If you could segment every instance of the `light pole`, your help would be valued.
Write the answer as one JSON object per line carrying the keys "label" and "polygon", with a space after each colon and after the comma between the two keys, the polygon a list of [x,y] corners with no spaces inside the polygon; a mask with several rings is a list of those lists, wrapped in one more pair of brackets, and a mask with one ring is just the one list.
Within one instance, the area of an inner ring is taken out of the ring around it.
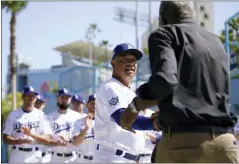
{"label": "light pole", "polygon": [[[138,27],[140,26],[142,27],[149,28],[149,21],[151,24],[149,17],[149,15],[147,14],[142,13],[138,12],[138,3],[136,0],[135,7],[135,12],[134,10],[130,10],[123,8],[117,7],[115,11],[115,15],[114,20],[120,22],[120,23],[124,23],[135,26],[135,38],[136,42],[135,44],[137,49],[139,49],[138,31]],[[136,88],[138,88],[139,84],[139,74],[137,70],[136,79]]]}

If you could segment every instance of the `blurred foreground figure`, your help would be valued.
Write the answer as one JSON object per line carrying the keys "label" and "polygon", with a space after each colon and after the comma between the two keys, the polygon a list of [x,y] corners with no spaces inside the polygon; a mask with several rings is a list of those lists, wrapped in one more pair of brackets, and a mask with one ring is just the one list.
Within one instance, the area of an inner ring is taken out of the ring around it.
{"label": "blurred foreground figure", "polygon": [[158,125],[163,128],[163,135],[157,147],[155,163],[160,163],[208,163],[239,163],[239,151],[233,129],[237,121],[235,114],[231,113],[228,106],[229,98],[229,70],[227,56],[222,43],[217,36],[209,32],[204,28],[195,23],[196,14],[194,8],[193,2],[166,1],[162,1],[160,5],[159,20],[160,26],[157,30],[150,34],[148,42],[150,66],[152,74],[148,82],[139,87],[138,91],[138,95],[129,105],[125,111],[121,116],[121,125],[124,129],[128,129],[134,122],[137,113],[143,109],[145,102],[152,100],[157,100],[160,105],[160,111],[158,114]]}

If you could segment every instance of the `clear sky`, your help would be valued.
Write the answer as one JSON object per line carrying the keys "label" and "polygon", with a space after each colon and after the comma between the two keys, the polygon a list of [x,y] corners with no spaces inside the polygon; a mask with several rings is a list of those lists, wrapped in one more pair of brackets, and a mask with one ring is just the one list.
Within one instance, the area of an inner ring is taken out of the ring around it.
{"label": "clear sky", "polygon": [[[16,43],[16,50],[18,54],[28,60],[31,64],[33,68],[48,68],[53,65],[60,64],[61,62],[61,58],[59,52],[54,51],[53,48],[62,45],[75,41],[83,39],[87,28],[90,23],[96,23],[103,31],[99,34],[98,34],[95,42],[98,43],[102,40],[108,40],[111,44],[115,45],[121,42],[128,42],[135,45],[135,30],[134,26],[119,23],[113,20],[115,7],[122,7],[135,10],[135,2],[56,2],[31,2],[24,11],[17,16],[17,21],[16,34],[17,38]],[[234,14],[239,11],[239,2],[214,2],[214,31],[217,35],[224,27],[224,21]],[[2,84],[4,88],[6,85],[7,61],[7,56],[9,53],[9,38],[10,34],[9,29],[10,14],[3,11],[2,14]],[[148,14],[148,2],[139,2],[139,11]],[[159,2],[152,2],[152,16],[158,16],[158,12]],[[139,28],[139,34],[141,35],[145,30],[145,28]],[[122,32],[122,36],[120,40],[120,30]]]}

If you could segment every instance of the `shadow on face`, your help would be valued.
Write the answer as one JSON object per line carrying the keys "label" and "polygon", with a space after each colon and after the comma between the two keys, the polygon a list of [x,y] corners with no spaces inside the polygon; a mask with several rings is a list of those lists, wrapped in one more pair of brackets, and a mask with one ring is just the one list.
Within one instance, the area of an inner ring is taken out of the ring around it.
{"label": "shadow on face", "polygon": [[69,104],[70,98],[72,97],[65,95],[60,95],[59,97],[58,95],[57,101],[58,103],[63,104]]}
{"label": "shadow on face", "polygon": [[77,112],[82,113],[85,105],[84,104],[84,103],[79,102],[75,101],[71,103],[72,105],[72,110],[73,110]]}
{"label": "shadow on face", "polygon": [[88,112],[93,113],[95,112],[95,100],[91,100],[91,101],[87,103]]}
{"label": "shadow on face", "polygon": [[111,63],[112,67],[113,67],[113,71],[115,75],[120,77],[122,79],[126,79],[124,78],[131,79],[131,81],[134,77],[136,73],[137,69],[137,59],[135,55],[133,54],[124,54],[116,57]]}
{"label": "shadow on face", "polygon": [[45,107],[45,103],[44,102],[40,100],[36,100],[35,105],[34,104],[35,108],[36,108],[42,111],[43,111],[44,107]]}
{"label": "shadow on face", "polygon": [[37,96],[35,93],[26,93],[28,94],[24,94],[22,95],[23,103],[24,106],[29,107],[34,106],[35,102],[36,102]]}

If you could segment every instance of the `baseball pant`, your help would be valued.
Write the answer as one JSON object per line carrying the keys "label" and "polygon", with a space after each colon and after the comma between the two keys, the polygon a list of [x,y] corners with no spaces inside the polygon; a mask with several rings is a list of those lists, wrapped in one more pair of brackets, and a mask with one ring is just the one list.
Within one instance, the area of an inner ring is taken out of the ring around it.
{"label": "baseball pant", "polygon": [[135,161],[129,160],[122,157],[123,156],[112,155],[113,153],[113,151],[111,155],[109,152],[99,151],[101,150],[96,150],[94,156],[94,163],[109,163],[107,162],[112,163],[136,163]]}
{"label": "baseball pant", "polygon": [[75,162],[76,163],[95,163],[95,161],[93,160],[83,159],[80,157],[78,157]]}
{"label": "baseball pant", "polygon": [[212,129],[212,133],[196,133],[192,132],[188,133],[184,132],[178,133],[171,132],[163,133],[163,135],[160,142],[158,143],[156,155],[156,163],[214,163],[239,163],[239,151],[235,136],[231,133],[227,133],[219,135],[215,134]]}
{"label": "baseball pant", "polygon": [[76,152],[73,153],[73,156],[68,157],[56,156],[58,155],[54,152],[51,157],[51,159],[50,163],[74,163],[78,157]]}
{"label": "baseball pant", "polygon": [[51,156],[52,156],[51,152],[46,152],[44,156],[42,156],[41,161],[43,163],[47,163],[51,162]]}
{"label": "baseball pant", "polygon": [[18,150],[12,150],[9,161],[9,163],[41,163],[42,152],[40,150],[36,151],[26,152]]}
{"label": "baseball pant", "polygon": [[139,163],[151,163],[151,156],[147,156],[145,157],[140,157]]}

